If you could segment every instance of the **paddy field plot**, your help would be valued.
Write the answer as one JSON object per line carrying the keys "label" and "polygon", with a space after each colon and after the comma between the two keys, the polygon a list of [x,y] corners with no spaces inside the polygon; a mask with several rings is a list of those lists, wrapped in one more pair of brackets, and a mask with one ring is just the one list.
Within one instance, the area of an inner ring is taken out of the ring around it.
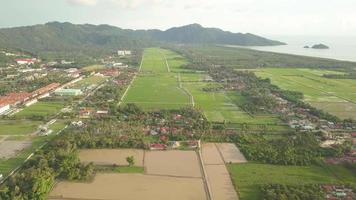
{"label": "paddy field plot", "polygon": [[84,67],[81,69],[87,72],[98,71],[105,69],[105,66],[103,65],[91,65],[89,66]]}
{"label": "paddy field plot", "polygon": [[107,199],[141,200],[143,199],[148,200],[155,200],[159,199],[172,200],[206,200],[206,196],[202,179],[180,178],[160,176],[137,174],[121,174],[117,173],[103,174],[98,173],[94,178],[93,182],[89,183],[61,182],[56,185],[48,198],[49,200],[70,199],[84,199],[88,200]]}
{"label": "paddy field plot", "polygon": [[[229,173],[225,165],[224,159],[226,159],[231,156],[227,154],[228,150],[224,150],[225,156],[219,151],[217,144],[213,143],[203,143],[201,149],[202,161],[206,174],[207,183],[211,191],[212,199],[227,200],[235,200],[239,199],[236,192],[231,180]],[[229,146],[231,150],[231,147],[228,143],[220,144],[220,147],[225,146]],[[235,144],[230,144],[233,145]]]}
{"label": "paddy field plot", "polygon": [[71,88],[76,89],[84,89],[90,86],[95,85],[99,85],[105,81],[106,79],[105,77],[93,75],[94,76],[91,76],[84,78],[81,80],[75,83],[71,86]]}
{"label": "paddy field plot", "polygon": [[231,175],[235,186],[239,194],[240,200],[257,200],[262,199],[261,195],[260,186],[264,184],[286,184],[290,185],[311,184],[339,184],[356,183],[356,177],[352,171],[342,166],[287,166],[264,164],[250,163],[230,164],[227,165],[229,171]]}
{"label": "paddy field plot", "polygon": [[336,74],[340,72],[334,72],[321,70],[301,69],[266,68],[268,69],[260,69],[255,72],[258,76],[265,78],[270,78],[273,84],[277,85],[283,89],[302,92],[304,95],[304,100],[314,106],[324,110],[341,118],[350,118],[356,119],[356,80],[348,79],[331,79],[322,77],[323,74],[328,74],[332,73]]}
{"label": "paddy field plot", "polygon": [[115,165],[124,166],[128,165],[126,158],[130,156],[133,156],[135,161],[135,166],[143,166],[143,160],[144,152],[143,150],[135,149],[83,149],[85,150],[80,150],[79,155],[80,161],[84,163],[91,163],[91,162],[96,165]]}
{"label": "paddy field plot", "polygon": [[58,102],[44,101],[40,101],[28,107],[26,107],[22,110],[14,115],[16,117],[22,118],[26,118],[34,116],[47,117],[55,114],[59,112],[64,106],[64,102]]}
{"label": "paddy field plot", "polygon": [[231,143],[216,143],[216,145],[221,154],[223,159],[225,162],[226,163],[243,163],[247,162],[245,157],[244,156],[240,151],[235,144]]}
{"label": "paddy field plot", "polygon": [[30,146],[31,145],[31,141],[9,141],[5,140],[7,141],[0,142],[0,159],[7,159],[16,156],[17,153],[22,150]]}
{"label": "paddy field plot", "polygon": [[203,110],[206,117],[209,121],[216,122],[244,123],[257,124],[277,124],[281,122],[276,116],[270,115],[251,115],[242,110],[238,105],[243,101],[244,101],[243,97],[236,92],[212,91],[204,91],[204,88],[211,86],[219,86],[219,83],[213,82],[205,82],[204,77],[209,75],[202,73],[184,73],[180,73],[181,78],[182,82],[182,86],[187,89],[194,98],[195,105]]}
{"label": "paddy field plot", "polygon": [[[141,200],[141,199],[154,200],[158,199],[177,200],[185,199],[190,200],[206,200],[207,196],[198,156],[195,151],[147,151],[132,149],[98,149],[96,150],[82,150],[80,153],[80,160],[86,162],[94,161],[94,164],[109,163],[111,164],[116,163],[122,164],[125,157],[136,153],[137,158],[136,161],[140,159],[144,160],[144,172],[140,171],[130,171],[130,167],[126,167],[122,172],[118,166],[118,171],[114,171],[109,173],[96,173],[92,182],[74,182],[64,181],[57,183],[47,199],[53,200],[58,199],[84,199],[88,200],[109,199]],[[89,158],[84,158],[88,155],[83,156],[83,151],[85,155],[90,153]],[[98,158],[98,156],[104,157],[106,158]],[[131,168],[136,169],[136,167]]]}
{"label": "paddy field plot", "polygon": [[201,172],[197,155],[195,151],[147,151],[145,157],[145,166],[147,174],[156,175],[164,175],[184,177],[201,177]]}
{"label": "paddy field plot", "polygon": [[178,82],[178,78],[177,73],[171,72],[169,67],[171,60],[164,55],[171,51],[155,48],[151,48],[144,51],[141,70],[136,78],[133,82],[124,99],[123,98],[123,103],[134,103],[145,109],[166,109],[186,107],[191,105],[189,97],[183,90],[179,88]]}
{"label": "paddy field plot", "polygon": [[0,120],[0,135],[28,135],[34,133],[38,128],[41,123],[42,122],[37,121],[23,120]]}

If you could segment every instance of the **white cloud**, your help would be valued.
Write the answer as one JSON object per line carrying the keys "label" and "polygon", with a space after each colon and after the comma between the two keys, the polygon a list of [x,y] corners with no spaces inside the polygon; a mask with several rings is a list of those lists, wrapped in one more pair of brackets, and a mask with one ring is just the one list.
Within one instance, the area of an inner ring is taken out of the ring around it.
{"label": "white cloud", "polygon": [[94,6],[96,5],[98,1],[96,0],[65,0],[70,4],[74,5],[87,6]]}
{"label": "white cloud", "polygon": [[117,5],[118,5],[123,8],[130,9],[134,9],[143,6],[153,6],[158,4],[163,3],[164,0],[108,0]]}

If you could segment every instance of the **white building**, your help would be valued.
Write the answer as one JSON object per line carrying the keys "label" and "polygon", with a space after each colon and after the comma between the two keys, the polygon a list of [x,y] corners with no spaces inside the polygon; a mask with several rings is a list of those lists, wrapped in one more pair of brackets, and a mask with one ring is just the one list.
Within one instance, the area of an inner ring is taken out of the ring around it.
{"label": "white building", "polygon": [[119,56],[125,56],[125,51],[118,50],[117,53]]}
{"label": "white building", "polygon": [[0,115],[2,115],[8,111],[10,110],[10,105],[8,104],[3,104],[1,105],[0,103]]}
{"label": "white building", "polygon": [[17,64],[22,65],[28,65],[33,64],[38,61],[37,60],[36,58],[23,58],[21,59],[16,59]]}
{"label": "white building", "polygon": [[133,54],[130,52],[132,51],[126,50],[118,50],[117,53],[119,56],[124,56]]}

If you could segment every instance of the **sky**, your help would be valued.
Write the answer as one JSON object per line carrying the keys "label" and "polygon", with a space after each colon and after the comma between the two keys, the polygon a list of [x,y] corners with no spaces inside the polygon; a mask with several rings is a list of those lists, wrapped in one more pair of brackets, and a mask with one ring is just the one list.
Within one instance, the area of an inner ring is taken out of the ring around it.
{"label": "sky", "polygon": [[270,35],[343,36],[356,36],[356,0],[0,0],[0,27],[11,27],[46,23],[52,21],[69,22],[77,24],[87,23],[94,24],[109,24],[123,28],[140,29],[162,29],[194,23],[198,23],[206,27],[215,27],[234,32],[252,33],[266,36]]}

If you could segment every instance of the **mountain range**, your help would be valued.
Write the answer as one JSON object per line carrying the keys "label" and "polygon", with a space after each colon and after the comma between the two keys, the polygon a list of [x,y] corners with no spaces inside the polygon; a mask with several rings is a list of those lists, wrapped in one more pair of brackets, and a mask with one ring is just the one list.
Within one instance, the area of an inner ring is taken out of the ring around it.
{"label": "mountain range", "polygon": [[261,46],[284,45],[285,43],[268,39],[249,33],[234,33],[215,28],[205,28],[198,24],[194,24],[178,27],[171,28],[164,31],[155,29],[149,30],[138,30],[124,29],[108,25],[99,25],[83,24],[79,25],[70,23],[51,22],[46,24],[11,28],[4,28],[0,29],[0,48],[9,48],[23,50],[31,53],[65,51],[69,52],[74,51],[85,51],[89,49],[115,50],[121,48],[135,48],[151,46],[164,43],[195,44],[216,44],[229,45],[252,46]]}

